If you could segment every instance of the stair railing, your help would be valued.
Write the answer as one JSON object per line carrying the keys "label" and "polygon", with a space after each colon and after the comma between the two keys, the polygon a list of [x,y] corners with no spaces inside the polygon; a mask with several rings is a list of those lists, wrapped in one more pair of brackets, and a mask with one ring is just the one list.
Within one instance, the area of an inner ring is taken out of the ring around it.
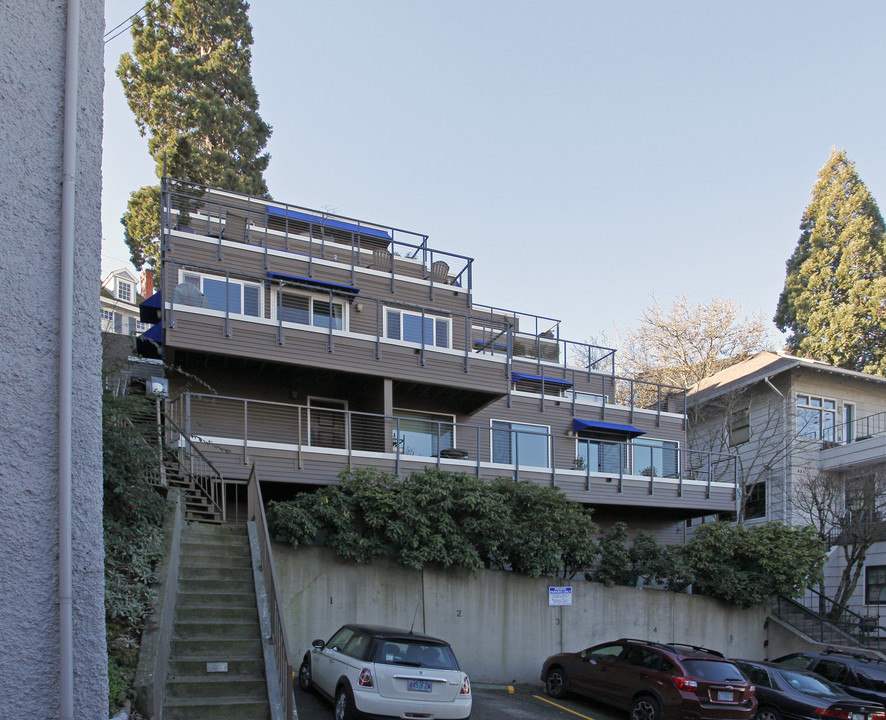
{"label": "stair railing", "polygon": [[274,649],[277,680],[283,705],[283,716],[288,720],[297,719],[293,684],[295,674],[291,659],[287,634],[277,591],[277,583],[270,540],[261,492],[253,463],[249,476],[247,496],[247,520],[255,522],[259,544],[264,581],[270,617],[271,639]]}
{"label": "stair railing", "polygon": [[224,477],[184,431],[167,415],[164,426],[166,433],[164,447],[169,449],[180,471],[189,477],[211,503],[214,510],[224,523],[226,519],[226,506],[225,499],[226,487]]}
{"label": "stair railing", "polygon": [[[867,647],[879,649],[882,643],[880,633],[886,631],[881,625],[871,623],[871,619],[860,615],[810,587],[802,601],[792,599],[779,595],[773,608],[776,616],[795,626],[789,617],[791,610],[800,610],[805,617],[813,619],[816,624],[817,633],[799,628],[821,643],[835,643],[834,633],[847,645]],[[829,630],[832,637],[824,637]]]}

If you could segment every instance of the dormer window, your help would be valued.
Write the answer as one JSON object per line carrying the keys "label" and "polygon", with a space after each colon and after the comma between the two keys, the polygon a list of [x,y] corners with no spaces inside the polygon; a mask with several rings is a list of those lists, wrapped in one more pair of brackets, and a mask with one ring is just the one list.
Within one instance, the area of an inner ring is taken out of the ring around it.
{"label": "dormer window", "polygon": [[132,284],[118,279],[117,282],[117,299],[128,302],[133,302],[133,291]]}

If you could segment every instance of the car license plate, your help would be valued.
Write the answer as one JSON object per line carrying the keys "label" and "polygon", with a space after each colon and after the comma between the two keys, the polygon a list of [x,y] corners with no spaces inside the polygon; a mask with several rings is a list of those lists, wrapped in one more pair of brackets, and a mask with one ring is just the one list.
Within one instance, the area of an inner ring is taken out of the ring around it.
{"label": "car license plate", "polygon": [[717,701],[729,702],[733,701],[733,691],[724,691],[720,690],[722,691],[717,691]]}
{"label": "car license plate", "polygon": [[867,720],[867,716],[865,714],[861,713],[853,713],[852,716],[852,720]]}
{"label": "car license plate", "polygon": [[430,681],[418,680],[408,680],[408,684],[407,687],[409,691],[431,692],[432,688]]}

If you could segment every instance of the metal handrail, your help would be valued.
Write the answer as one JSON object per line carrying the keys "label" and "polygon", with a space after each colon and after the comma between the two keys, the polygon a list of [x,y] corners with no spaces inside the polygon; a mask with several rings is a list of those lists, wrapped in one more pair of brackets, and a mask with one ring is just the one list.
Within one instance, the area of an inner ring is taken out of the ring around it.
{"label": "metal handrail", "polygon": [[[176,448],[172,454],[179,466],[197,485],[219,514],[224,523],[226,519],[225,486],[224,477],[193,441],[189,435],[167,414],[165,418],[166,429],[169,434],[165,446]],[[187,447],[187,463],[182,457],[183,448],[170,441],[172,435],[176,435],[176,440],[185,442]],[[203,474],[198,471],[193,460],[194,453],[198,457],[201,464],[210,469],[211,473]],[[170,433],[170,429],[175,432]]]}
{"label": "metal handrail", "polygon": [[[799,608],[809,617],[813,618],[817,624],[817,634],[804,630],[808,634],[821,642],[834,642],[833,633],[837,633],[846,644],[879,647],[886,638],[880,636],[886,632],[886,628],[879,624],[879,619],[861,615],[845,605],[839,603],[813,588],[808,588],[801,599],[791,599],[780,595],[777,600],[776,614],[784,620],[784,608]],[[830,630],[831,636],[826,637]]]}
{"label": "metal handrail", "polygon": [[[236,439],[244,454],[243,461],[248,462],[247,450],[250,442],[271,442],[290,447],[300,456],[304,446],[314,449],[333,448],[350,456],[357,450],[390,454],[399,469],[399,462],[412,454],[407,447],[398,447],[405,437],[400,424],[409,421],[429,430],[423,435],[436,438],[434,461],[439,466],[446,450],[470,449],[472,464],[478,477],[482,468],[481,457],[503,464],[493,459],[493,435],[498,431],[526,435],[531,441],[544,437],[547,444],[547,465],[536,469],[581,471],[590,480],[591,475],[632,475],[648,477],[651,486],[660,479],[678,480],[682,489],[685,480],[700,480],[710,487],[713,482],[728,482],[737,490],[738,470],[735,456],[685,448],[659,448],[646,445],[641,441],[618,442],[549,433],[522,433],[517,430],[504,430],[486,426],[363,412],[198,393],[186,393],[169,402],[171,412],[186,412],[186,423],[195,437],[203,435]],[[205,403],[234,403],[215,414],[217,418],[240,418],[232,436],[230,427],[221,428],[215,433]],[[593,445],[602,465],[597,469],[577,462],[581,455],[591,453],[584,445]],[[336,426],[340,431],[325,438],[313,430],[324,423]],[[575,456],[562,454],[558,461],[556,450],[570,444],[576,448]],[[632,463],[645,452],[649,459],[639,473]],[[616,468],[610,462],[618,447],[620,456],[627,459]],[[521,465],[512,459],[508,464],[519,474]],[[669,468],[670,472],[656,472],[658,465]],[[661,455],[661,464],[655,461],[656,454]]]}
{"label": "metal handrail", "polygon": [[297,714],[293,690],[294,673],[285,624],[277,590],[277,582],[262,496],[254,464],[250,470],[247,495],[248,501],[247,519],[256,523],[264,581],[268,604],[277,675],[277,680],[283,704],[283,718],[295,720]]}

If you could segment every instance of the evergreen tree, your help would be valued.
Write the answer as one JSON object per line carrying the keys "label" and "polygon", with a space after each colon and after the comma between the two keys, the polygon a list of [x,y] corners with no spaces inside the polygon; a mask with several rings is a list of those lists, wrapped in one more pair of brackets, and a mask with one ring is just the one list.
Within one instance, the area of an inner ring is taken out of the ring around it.
{"label": "evergreen tree", "polygon": [[[262,173],[268,166],[269,155],[263,152],[272,130],[258,115],[258,97],[250,74],[252,29],[247,17],[248,3],[243,0],[156,0],[146,5],[144,18],[136,17],[132,24],[133,54],[123,54],[117,71],[140,132],[149,138],[149,150],[155,161],[158,177],[162,176],[164,157],[168,176],[260,196],[269,194]],[[150,185],[133,193],[122,221],[133,262],[139,268],[145,263],[159,269],[159,189]]]}
{"label": "evergreen tree", "polygon": [[774,321],[779,329],[789,332],[788,347],[793,353],[826,361],[840,367],[886,376],[886,233],[883,220],[875,200],[859,177],[852,162],[848,160],[844,150],[834,150],[819,174],[800,226],[802,235],[787,265],[785,286],[780,296]]}

